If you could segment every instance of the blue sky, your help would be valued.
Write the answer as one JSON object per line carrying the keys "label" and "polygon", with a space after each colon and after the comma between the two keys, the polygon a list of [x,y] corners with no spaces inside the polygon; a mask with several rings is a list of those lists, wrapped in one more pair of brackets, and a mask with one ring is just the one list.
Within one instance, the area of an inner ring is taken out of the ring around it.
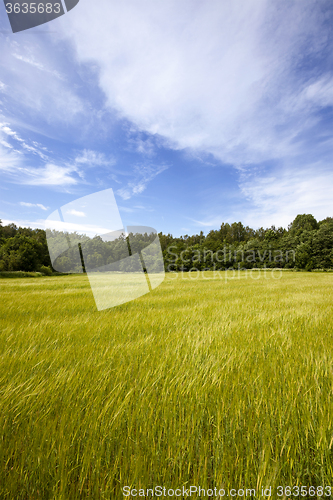
{"label": "blue sky", "polygon": [[0,220],[40,228],[48,215],[59,207],[80,197],[108,188],[113,188],[124,225],[145,225],[173,235],[192,234],[218,228],[222,222],[240,221],[253,227],[287,226],[298,213],[311,213],[319,220],[333,215],[333,5],[331,1],[212,0],[208,2],[193,0],[128,0],[120,2],[112,0],[81,0],[71,12],[45,25],[12,35],[3,3],[0,4]]}

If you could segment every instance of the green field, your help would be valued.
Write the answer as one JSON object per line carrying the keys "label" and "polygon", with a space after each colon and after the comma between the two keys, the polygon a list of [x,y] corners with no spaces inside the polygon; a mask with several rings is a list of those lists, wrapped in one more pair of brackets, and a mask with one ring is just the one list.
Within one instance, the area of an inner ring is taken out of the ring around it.
{"label": "green field", "polygon": [[123,498],[121,487],[150,488],[159,485],[174,489],[194,485],[204,488],[256,488],[259,499],[262,486],[272,486],[272,494],[278,485],[333,486],[333,274],[283,272],[280,280],[258,273],[256,281],[244,272],[227,279],[206,271],[204,279],[191,280],[188,274],[168,275],[162,285],[151,293],[125,305],[97,312],[86,275],[1,280],[0,407],[1,444],[0,499],[27,500],[118,499]]}

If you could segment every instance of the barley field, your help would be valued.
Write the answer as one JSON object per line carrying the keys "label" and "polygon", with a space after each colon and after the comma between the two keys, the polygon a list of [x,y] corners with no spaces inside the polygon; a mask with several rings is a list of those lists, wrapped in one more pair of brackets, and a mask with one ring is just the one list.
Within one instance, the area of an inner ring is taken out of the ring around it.
{"label": "barley field", "polygon": [[[150,294],[113,309],[97,312],[87,277],[83,275],[17,279],[0,279],[1,308],[0,377],[0,500],[27,500],[122,499],[125,485],[137,491],[160,486],[173,489],[196,485],[202,488],[256,488],[256,498],[261,498],[261,488],[272,487],[272,498],[290,498],[284,494],[277,496],[277,486],[325,486],[333,484],[333,274],[284,272],[280,275],[241,272],[216,275],[206,272],[194,279],[188,274],[167,274],[164,283]],[[328,488],[321,498],[328,497]]]}

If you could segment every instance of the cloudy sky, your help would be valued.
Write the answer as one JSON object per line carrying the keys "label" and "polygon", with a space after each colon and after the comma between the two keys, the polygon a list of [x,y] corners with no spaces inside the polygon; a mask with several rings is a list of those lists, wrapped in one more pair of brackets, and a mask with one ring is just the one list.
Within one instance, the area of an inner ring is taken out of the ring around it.
{"label": "cloudy sky", "polygon": [[37,228],[57,208],[78,198],[109,188],[113,189],[124,225],[146,225],[174,235],[191,234],[218,228],[222,222],[240,221],[253,227],[287,226],[298,213],[311,213],[319,220],[333,215],[333,3],[329,0],[122,0],[80,0],[79,4],[64,16],[39,27],[13,34],[2,1],[0,11],[0,219]]}

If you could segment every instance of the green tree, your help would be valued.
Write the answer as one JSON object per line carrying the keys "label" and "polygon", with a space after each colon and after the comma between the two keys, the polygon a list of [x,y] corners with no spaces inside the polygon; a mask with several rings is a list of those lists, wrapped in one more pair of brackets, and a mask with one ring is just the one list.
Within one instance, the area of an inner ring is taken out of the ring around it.
{"label": "green tree", "polygon": [[333,221],[329,221],[329,222],[322,224],[319,229],[316,233],[313,239],[313,251],[314,261],[315,267],[327,269],[329,268],[333,268]]}
{"label": "green tree", "polygon": [[303,231],[313,231],[318,229],[319,228],[319,224],[318,223],[312,214],[303,214],[301,215],[297,215],[296,217],[289,227],[289,231],[292,236],[299,236],[301,235]]}
{"label": "green tree", "polygon": [[1,250],[3,263],[4,263],[3,267],[8,271],[36,271],[43,263],[41,257],[42,251],[41,244],[35,240],[26,236],[17,234],[13,237],[7,239]]}
{"label": "green tree", "polygon": [[311,271],[314,267],[312,255],[312,251],[311,246],[307,243],[302,242],[297,246],[296,251],[295,260],[295,264],[297,268],[306,269],[307,271]]}

